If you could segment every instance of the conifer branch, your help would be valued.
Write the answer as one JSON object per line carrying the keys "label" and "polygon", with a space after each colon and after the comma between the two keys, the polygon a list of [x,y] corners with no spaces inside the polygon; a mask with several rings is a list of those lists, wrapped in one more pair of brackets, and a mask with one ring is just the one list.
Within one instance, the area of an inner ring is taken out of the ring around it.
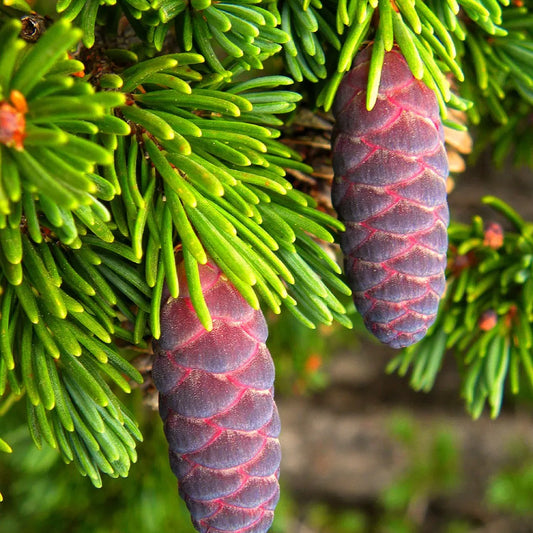
{"label": "conifer branch", "polygon": [[[501,164],[511,152],[517,161],[533,165],[530,122],[533,105],[533,45],[531,5],[511,6],[507,0],[337,0],[182,0],[57,0],[57,19],[33,42],[23,39],[21,16],[34,15],[25,0],[8,0],[0,6],[0,413],[16,401],[26,401],[30,432],[37,446],[48,443],[99,487],[102,473],[123,477],[136,459],[135,442],[142,438],[135,421],[116,395],[117,387],[127,393],[142,377],[124,354],[124,344],[148,351],[150,339],[161,337],[160,310],[165,297],[180,294],[175,254],[182,256],[191,302],[202,326],[209,331],[213,323],[202,292],[199,270],[211,258],[253,308],[266,307],[277,313],[287,310],[309,327],[337,322],[352,327],[341,297],[350,294],[338,265],[324,249],[345,226],[319,209],[316,201],[295,187],[285,169],[308,173],[313,170],[279,139],[288,116],[304,101],[311,106],[330,108],[344,74],[353,67],[355,56],[372,40],[365,104],[370,111],[376,103],[386,55],[396,44],[413,75],[435,92],[443,118],[447,107],[466,111],[471,125],[480,127],[477,150],[493,144],[495,161]],[[411,383],[417,390],[431,389],[448,348],[457,354],[464,377],[463,392],[468,410],[477,418],[488,403],[492,416],[498,415],[506,383],[513,394],[533,384],[532,343],[532,225],[498,200],[490,198],[485,201],[506,216],[515,229],[502,234],[476,217],[471,226],[452,224],[448,288],[436,322],[426,338],[394,359],[388,370],[406,374],[411,368]],[[117,36],[126,19],[132,32]],[[10,448],[0,439],[0,452]]]}
{"label": "conifer branch", "polygon": [[[10,21],[1,28],[3,109],[14,125],[2,139],[2,165],[0,205],[3,223],[0,228],[2,281],[0,392],[26,398],[30,432],[37,447],[47,442],[99,487],[102,473],[125,476],[135,456],[135,440],[142,437],[107,381],[129,393],[131,380],[141,382],[141,376],[122,356],[114,341],[143,346],[147,337],[159,337],[159,309],[165,285],[175,297],[179,290],[174,258],[176,239],[181,243],[193,295],[197,267],[212,256],[232,282],[256,309],[262,302],[279,314],[282,303],[311,327],[336,320],[350,327],[344,308],[331,290],[348,293],[337,266],[308,235],[332,242],[331,230],[343,228],[335,219],[315,210],[313,199],[294,189],[284,176],[287,166],[309,171],[294,152],[276,140],[282,121],[276,115],[294,110],[301,95],[278,88],[293,82],[285,76],[268,76],[238,82],[243,66],[237,64],[230,82],[222,74],[198,69],[205,57],[193,52],[170,54],[139,61],[135,54],[115,48],[107,57],[129,62],[131,66],[111,72],[104,63],[96,67],[65,55],[82,35],[63,18],[50,27],[34,46],[19,40],[20,23]],[[209,330],[211,319],[199,292],[192,300],[202,323]],[[90,81],[104,90],[96,93]]]}
{"label": "conifer branch", "polygon": [[491,417],[498,417],[505,390],[515,395],[524,387],[533,388],[533,363],[531,359],[531,348],[533,344],[533,280],[531,269],[533,226],[506,204],[495,197],[485,197],[483,201],[505,217],[514,229],[504,231],[500,225],[493,222],[486,223],[479,217],[474,217],[471,225],[452,224],[449,231],[450,249],[446,292],[442,301],[437,320],[426,337],[417,345],[407,349],[389,363],[388,372],[397,371],[403,376],[411,369],[410,384],[417,390],[428,391],[432,388],[448,349],[459,358],[463,382],[462,392],[467,408],[475,419],[482,414],[485,404],[489,405]]}
{"label": "conifer branch", "polygon": [[[132,141],[126,154],[124,142],[119,142],[116,167],[123,194],[127,225],[123,233],[125,237],[133,236],[137,257],[141,260],[143,228],[149,232],[147,284],[159,291],[153,301],[160,302],[162,285],[157,283],[159,269],[163,268],[170,295],[177,297],[179,290],[173,256],[174,231],[178,234],[183,248],[189,255],[191,269],[194,261],[204,265],[208,256],[213,258],[253,307],[258,307],[260,297],[276,314],[285,300],[291,309],[300,301],[299,313],[307,324],[331,323],[334,317],[343,316],[342,323],[349,325],[344,308],[316,275],[305,285],[311,296],[294,286],[297,273],[308,267],[299,254],[303,247],[295,233],[306,231],[332,243],[333,237],[323,226],[339,229],[344,227],[334,219],[312,209],[315,205],[311,198],[295,190],[285,178],[284,166],[309,170],[289,148],[274,140],[280,133],[271,127],[280,123],[274,115],[292,111],[301,97],[296,92],[271,90],[292,80],[279,76],[257,78],[251,81],[226,83],[218,79],[209,84],[191,82],[170,73],[172,67],[198,62],[202,56],[186,53],[163,56],[131,67],[123,73],[123,89],[130,89],[131,104],[118,108],[123,116],[143,130],[144,150],[163,182],[154,186],[163,191],[167,200],[165,204],[144,201],[146,182],[139,184],[133,177],[146,175],[137,167],[147,160],[139,156],[136,142]],[[336,278],[340,271],[330,272],[330,265],[323,262],[323,270],[345,293],[350,291]],[[324,301],[326,310],[310,319],[314,307],[313,298]],[[152,308],[150,319],[156,339],[159,329],[157,308]],[[211,324],[199,301],[198,310],[205,326]],[[152,224],[140,226],[140,220],[148,221],[153,212]],[[133,86],[142,81],[142,88]],[[164,68],[165,78],[159,74]]]}

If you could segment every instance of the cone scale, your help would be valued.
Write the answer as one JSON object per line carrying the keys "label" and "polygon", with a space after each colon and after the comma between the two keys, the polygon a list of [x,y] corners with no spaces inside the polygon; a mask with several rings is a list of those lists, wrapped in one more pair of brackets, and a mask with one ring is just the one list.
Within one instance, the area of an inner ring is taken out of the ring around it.
{"label": "cone scale", "polygon": [[447,242],[448,209],[446,195],[446,180],[448,168],[443,129],[436,97],[428,87],[413,77],[404,57],[396,47],[385,55],[377,101],[371,112],[366,110],[366,91],[372,45],[357,56],[354,68],[343,78],[336,96],[333,109],[336,122],[332,140],[334,179],[332,190],[332,202],[346,229],[341,238],[341,246],[345,259],[345,272],[352,290],[355,304],[369,330],[382,342],[394,348],[407,347],[421,339],[435,319],[439,302],[444,290]]}
{"label": "cone scale", "polygon": [[280,462],[279,419],[273,396],[274,366],[266,345],[267,325],[261,312],[250,307],[214,263],[199,266],[202,291],[213,321],[213,329],[207,332],[199,321],[193,308],[183,273],[180,265],[180,296],[176,299],[170,298],[163,304],[161,312],[161,336],[154,349],[156,356],[153,367],[153,380],[159,391],[159,409],[168,443],[171,468],[178,479],[179,492],[187,504],[195,528],[202,533],[266,533],[272,522],[274,510],[279,497],[278,475]]}

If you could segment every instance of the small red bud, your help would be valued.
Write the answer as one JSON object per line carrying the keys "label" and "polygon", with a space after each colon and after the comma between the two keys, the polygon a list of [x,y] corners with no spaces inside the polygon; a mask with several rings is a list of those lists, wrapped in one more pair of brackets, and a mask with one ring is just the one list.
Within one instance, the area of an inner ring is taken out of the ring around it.
{"label": "small red bud", "polygon": [[27,111],[27,107],[25,98],[19,91],[13,90],[10,95],[11,103],[4,101],[0,101],[0,143],[10,147],[12,146],[19,150],[23,150],[23,141],[26,135],[25,130],[26,124],[24,115]]}
{"label": "small red bud", "polygon": [[479,319],[478,324],[479,329],[483,331],[488,331],[492,329],[496,326],[498,321],[498,315],[494,310],[490,309],[483,312]]}
{"label": "small red bud", "polygon": [[504,231],[501,225],[495,222],[490,222],[487,226],[485,230],[483,244],[495,250],[499,248],[503,245],[504,239]]}
{"label": "small red bud", "polygon": [[463,270],[471,267],[475,265],[477,261],[475,254],[472,252],[468,252],[467,254],[457,255],[451,258],[450,262],[450,266],[452,273],[456,276],[460,274]]}

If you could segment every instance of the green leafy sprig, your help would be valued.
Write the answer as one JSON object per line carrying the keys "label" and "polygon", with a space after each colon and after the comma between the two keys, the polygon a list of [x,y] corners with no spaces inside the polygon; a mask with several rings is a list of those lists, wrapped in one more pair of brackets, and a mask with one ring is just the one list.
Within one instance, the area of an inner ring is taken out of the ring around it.
{"label": "green leafy sprig", "polygon": [[[119,345],[126,343],[146,349],[145,337],[159,337],[159,311],[165,285],[174,297],[179,290],[175,261],[176,246],[181,247],[194,305],[206,329],[211,321],[199,287],[198,266],[212,256],[253,307],[265,304],[278,314],[283,305],[309,327],[336,320],[350,327],[344,307],[333,293],[350,293],[339,277],[340,269],[315,239],[333,243],[332,230],[343,228],[337,220],[317,210],[315,200],[294,189],[285,176],[285,167],[308,171],[296,153],[277,140],[282,121],[277,115],[294,110],[301,95],[280,88],[293,84],[287,76],[264,76],[238,82],[239,65],[231,82],[221,73],[204,71],[204,57],[191,51],[139,60],[134,53],[117,49],[106,52],[109,59],[134,64],[111,72],[95,70],[85,74],[84,65],[66,54],[82,35],[63,19],[53,25],[34,46],[18,39],[19,23],[10,21],[0,31],[7,53],[2,55],[2,108],[17,127],[2,132],[0,184],[18,184],[15,189],[4,187],[0,229],[0,332],[0,392],[5,406],[26,396],[29,429],[37,446],[48,443],[99,487],[102,473],[124,477],[135,458],[135,441],[142,437],[109,383],[129,393],[132,381],[141,382],[141,375],[119,352]],[[104,90],[97,93],[90,82]]]}
{"label": "green leafy sprig", "polygon": [[7,103],[13,94],[25,101],[24,122],[21,146],[8,143],[0,146],[0,227],[6,238],[2,238],[3,259],[11,265],[5,272],[10,282],[16,285],[22,280],[21,216],[25,217],[28,230],[35,242],[41,242],[41,221],[37,216],[38,211],[43,214],[48,228],[57,232],[61,241],[73,247],[79,246],[80,227],[92,230],[97,226],[103,227],[110,216],[102,202],[115,194],[113,187],[97,174],[97,165],[109,165],[112,161],[112,153],[94,141],[97,134],[129,134],[129,126],[111,114],[111,109],[125,101],[120,93],[96,93],[90,84],[72,75],[84,71],[83,63],[67,58],[66,51],[80,38],[80,32],[61,20],[52,26],[37,44],[31,47],[19,39],[20,22],[10,21],[0,30],[1,56],[0,97]]}
{"label": "green leafy sprig", "polygon": [[[56,10],[64,20],[71,22],[76,21],[83,31],[83,44],[90,49],[95,43],[96,24],[103,22],[98,18],[102,16],[102,11],[107,8],[116,9],[117,0],[57,0],[56,5]],[[140,25],[134,23],[145,17],[145,20],[151,22],[150,26],[154,27],[158,25],[160,21],[159,16],[159,0],[120,0],[120,6],[124,13],[136,26]],[[185,2],[173,1],[172,3],[178,6]],[[162,17],[165,10],[161,10]]]}
{"label": "green leafy sprig", "polygon": [[[338,2],[336,18],[336,28],[339,35],[343,35],[336,72],[332,74],[319,95],[317,102],[327,110],[331,107],[337,88],[343,76],[351,67],[354,59],[365,39],[372,38],[374,43],[370,65],[367,98],[367,109],[372,109],[376,101],[385,51],[390,51],[396,43],[405,57],[415,78],[423,80],[436,93],[443,116],[446,117],[445,103],[451,101],[460,108],[465,108],[467,104],[452,96],[446,75],[449,71],[458,81],[464,78],[458,59],[453,36],[465,37],[461,30],[462,24],[457,18],[460,4],[444,3],[441,11],[448,13],[448,17],[435,15],[440,11],[435,11],[427,2],[404,0],[393,2],[389,0],[360,0],[349,3],[345,0]],[[474,14],[481,4],[475,4],[477,8],[471,7]]]}
{"label": "green leafy sprig", "polygon": [[254,69],[263,69],[263,62],[280,51],[281,45],[289,40],[289,36],[277,27],[281,21],[278,15],[270,9],[276,2],[262,2],[265,7],[260,6],[258,2],[233,0],[224,2],[213,2],[209,0],[191,2],[190,8],[184,10],[176,20],[176,32],[181,38],[183,49],[187,51],[196,50],[205,57],[207,63],[212,70],[225,76],[231,77],[231,72],[236,68],[247,70]]}
{"label": "green leafy sprig", "polygon": [[533,36],[531,32],[531,25],[528,21],[528,9],[524,7],[511,7],[503,9],[500,19],[505,30],[500,29],[497,33],[489,35],[478,30],[467,33],[459,51],[464,60],[465,79],[460,88],[463,94],[478,104],[468,110],[469,120],[475,124],[479,124],[484,116],[490,115],[494,121],[503,125],[507,124],[510,115],[509,110],[515,110],[517,100],[522,100],[533,106],[533,71],[531,65],[533,49]]}
{"label": "green leafy sprig", "polygon": [[[350,290],[339,280],[340,269],[309,235],[331,242],[333,238],[327,228],[342,229],[338,221],[316,210],[314,200],[294,189],[284,176],[286,167],[309,171],[292,150],[275,140],[280,132],[273,128],[283,122],[274,115],[293,110],[300,96],[294,92],[277,90],[280,85],[291,84],[291,79],[281,76],[268,76],[241,82],[227,83],[217,74],[205,81],[201,74],[189,68],[184,78],[180,65],[198,63],[203,57],[190,53],[165,56],[140,63],[124,71],[124,89],[130,89],[142,79],[142,84],[131,91],[129,104],[120,108],[121,113],[143,132],[143,148],[162,182],[156,185],[134,139],[127,145],[120,140],[115,165],[123,199],[112,200],[112,206],[123,240],[132,238],[135,260],[141,260],[144,229],[148,235],[144,265],[147,286],[154,288],[149,319],[153,335],[159,337],[159,305],[165,280],[171,295],[177,297],[179,289],[174,257],[175,234],[181,243],[194,306],[202,323],[209,329],[211,322],[198,285],[198,263],[204,264],[211,256],[252,306],[258,309],[260,300],[278,314],[283,303],[311,327],[337,319],[349,327],[344,308],[327,286],[348,294]],[[164,192],[165,201],[153,193],[154,187]],[[310,264],[321,269],[317,275]]]}
{"label": "green leafy sprig", "polygon": [[333,12],[328,9],[321,2],[314,0],[285,0],[280,8],[281,18],[281,28],[291,37],[284,45],[286,67],[295,80],[302,81],[304,78],[312,82],[317,82],[321,79],[325,79],[328,74],[326,66],[326,52],[328,45],[338,51],[341,46],[339,38],[332,25],[333,21]]}
{"label": "green leafy sprig", "polygon": [[13,402],[26,394],[30,430],[36,445],[41,446],[43,441],[58,449],[66,462],[72,462],[99,487],[101,471],[113,476],[127,475],[130,463],[135,460],[135,440],[141,437],[136,425],[105,380],[110,379],[125,391],[131,390],[127,378],[141,381],[140,373],[120,356],[111,339],[124,319],[117,309],[118,298],[99,271],[101,260],[83,241],[92,232],[96,241],[112,242],[111,213],[106,204],[117,192],[113,184],[97,172],[113,162],[113,150],[104,145],[130,132],[129,126],[110,112],[126,100],[120,93],[96,93],[92,86],[79,76],[84,67],[82,63],[68,58],[67,52],[80,38],[80,32],[65,21],[56,22],[34,46],[18,39],[21,23],[12,19],[0,29],[1,60],[0,93],[4,116],[17,118],[18,138],[5,138],[0,146],[0,243],[1,288],[0,397],[7,393]]}
{"label": "green leafy sprig", "polygon": [[[230,76],[232,66],[239,65],[248,70],[252,68],[263,68],[263,61],[281,50],[281,44],[288,40],[288,35],[276,27],[281,23],[272,7],[276,2],[268,1],[230,0],[222,2],[215,2],[211,0],[173,1],[139,0],[124,0],[119,4],[140,39],[153,45],[156,50],[161,51],[168,33],[173,27],[182,49],[186,51],[197,51],[203,55],[213,71]],[[98,1],[59,0],[56,7],[58,12],[69,21],[77,20],[84,33],[83,42],[89,48],[93,46],[95,41],[95,27],[104,20],[108,21],[117,14],[105,7],[115,5],[115,0]],[[228,57],[221,59],[220,50]],[[104,12],[99,14],[102,7]],[[256,5],[261,3],[265,6]]]}
{"label": "green leafy sprig", "polygon": [[433,386],[447,349],[453,351],[459,359],[463,379],[462,392],[467,407],[475,419],[480,416],[487,402],[490,407],[491,417],[497,417],[505,390],[518,395],[521,386],[533,387],[533,361],[530,353],[533,343],[533,224],[525,222],[511,207],[495,197],[485,197],[484,202],[506,217],[513,229],[504,232],[499,224],[484,224],[481,218],[476,216],[471,225],[452,224],[449,231],[451,250],[446,293],[442,301],[437,320],[425,338],[415,346],[406,350],[390,362],[388,369],[405,375],[411,367],[410,383],[417,390],[429,391]]}

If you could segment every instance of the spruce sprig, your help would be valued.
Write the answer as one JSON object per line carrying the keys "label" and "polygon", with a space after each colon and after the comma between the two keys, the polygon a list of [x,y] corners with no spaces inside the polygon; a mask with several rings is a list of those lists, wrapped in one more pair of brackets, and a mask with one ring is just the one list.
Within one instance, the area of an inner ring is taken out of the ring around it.
{"label": "spruce sprig", "polygon": [[[349,3],[344,0],[339,2],[336,11],[336,29],[342,40],[336,72],[331,75],[318,97],[317,102],[327,110],[331,107],[337,88],[343,76],[351,67],[355,56],[366,39],[372,39],[374,43],[369,75],[367,98],[367,109],[372,109],[375,103],[383,65],[384,53],[397,44],[405,57],[415,78],[423,80],[436,93],[443,117],[446,117],[446,103],[451,100],[450,85],[445,75],[450,72],[460,82],[464,77],[458,58],[454,38],[460,24],[456,16],[459,8],[457,3],[447,20],[435,14],[440,12],[433,10],[426,2],[402,0],[393,3],[388,0],[379,1],[361,0]],[[450,10],[450,5],[444,4],[443,11]]]}
{"label": "spruce sprig", "polygon": [[82,34],[63,19],[51,26],[34,46],[19,40],[20,23],[10,21],[0,29],[2,52],[2,109],[15,126],[2,132],[2,181],[0,238],[1,293],[0,397],[7,393],[13,402],[26,396],[29,428],[36,445],[49,444],[99,487],[102,473],[126,477],[141,433],[113,390],[131,391],[130,381],[142,381],[140,374],[120,353],[119,345],[126,343],[146,349],[146,338],[159,336],[159,308],[165,290],[176,297],[179,291],[175,262],[176,243],[182,248],[195,309],[207,329],[211,321],[200,292],[194,288],[199,266],[211,256],[254,307],[264,304],[279,313],[283,304],[310,327],[335,320],[351,325],[335,292],[349,292],[339,277],[340,269],[310,236],[332,243],[332,230],[343,228],[335,219],[317,211],[313,199],[294,189],[285,176],[285,167],[311,171],[295,153],[277,140],[282,122],[278,115],[293,111],[302,96],[279,88],[293,83],[287,76],[263,76],[239,82],[238,76],[246,67],[236,63],[229,82],[225,74],[206,71],[204,57],[194,52],[168,54],[139,61],[135,53],[117,49],[107,51],[109,61],[130,61],[128,68],[84,71],[85,64],[66,55]]}
{"label": "spruce sprig", "polygon": [[[212,2],[211,0],[175,1],[123,0],[119,5],[140,38],[154,47],[156,51],[161,51],[169,31],[174,30],[183,51],[196,51],[202,54],[214,72],[230,76],[231,67],[237,64],[247,69],[254,68],[263,69],[263,61],[281,50],[281,44],[288,41],[288,35],[277,27],[280,22],[275,9],[275,2],[252,2],[241,0],[230,0],[222,2]],[[104,21],[108,23],[115,19],[117,13],[109,8],[117,2],[109,0],[102,2],[98,0],[81,1],[77,0],[59,0],[56,6],[58,12],[69,21],[76,20],[84,32],[83,43],[90,48],[95,44],[96,26]]]}
{"label": "spruce sprig", "polygon": [[[311,171],[279,138],[284,119],[304,97],[329,110],[339,83],[368,39],[374,41],[367,93],[367,108],[374,106],[385,52],[398,45],[414,74],[435,91],[444,117],[446,105],[468,112],[471,123],[484,124],[480,117],[490,111],[501,128],[487,128],[487,142],[494,142],[500,162],[519,136],[518,153],[531,164],[529,125],[533,96],[531,15],[529,5],[518,7],[492,0],[339,0],[190,0],[88,0],[57,0],[58,20],[32,45],[20,39],[19,13],[31,10],[24,0],[2,2],[0,37],[0,329],[0,413],[26,395],[29,426],[36,445],[49,444],[99,487],[102,473],[124,477],[135,458],[135,441],[142,439],[135,422],[114,392],[117,387],[126,393],[141,376],[122,354],[125,344],[145,350],[149,339],[160,335],[159,308],[165,295],[179,295],[175,253],[182,253],[193,306],[206,329],[212,325],[200,288],[198,269],[211,256],[252,306],[267,306],[277,314],[285,308],[310,328],[336,321],[351,326],[338,294],[349,294],[339,267],[318,242],[331,243],[342,224],[318,210],[315,200],[294,188],[285,170]],[[487,228],[476,218],[471,226],[452,225],[448,291],[439,317],[427,339],[396,357],[389,370],[412,371],[411,382],[416,389],[431,389],[448,347],[459,355],[464,376],[463,393],[469,410],[478,417],[486,403],[496,417],[506,383],[518,393],[522,374],[533,383],[533,366],[528,353],[531,347],[533,227],[500,201],[487,199],[514,224],[497,247],[487,239]],[[124,15],[136,35],[132,49],[104,47],[107,38],[117,30]],[[274,74],[248,73],[265,67],[268,60]],[[85,60],[92,55],[101,61],[96,69]],[[10,448],[0,439],[0,451]]]}
{"label": "spruce sprig", "polygon": [[450,228],[450,251],[446,293],[442,301],[437,320],[427,335],[420,343],[408,349],[391,361],[388,372],[398,371],[403,376],[411,369],[410,384],[417,390],[429,391],[433,386],[447,350],[454,352],[459,359],[462,376],[462,392],[467,408],[474,418],[478,418],[488,403],[492,418],[498,417],[505,391],[518,395],[522,386],[533,388],[533,362],[530,355],[533,339],[533,225],[527,222],[509,206],[495,197],[485,197],[483,201],[505,217],[513,228],[505,231],[496,223],[485,223],[477,215],[470,226],[455,223]]}
{"label": "spruce sprig", "polygon": [[[306,257],[313,257],[321,249],[312,241],[302,244],[306,232],[333,243],[333,237],[326,228],[343,229],[338,221],[315,210],[316,204],[311,198],[295,190],[285,176],[285,167],[309,171],[292,150],[275,140],[280,133],[272,127],[282,122],[275,115],[292,111],[301,97],[295,92],[275,90],[281,84],[291,84],[291,79],[280,76],[268,76],[246,81],[228,83],[216,75],[206,83],[200,73],[198,83],[180,77],[180,65],[199,63],[202,57],[191,53],[169,55],[139,63],[123,72],[123,89],[130,89],[129,104],[118,109],[142,133],[142,147],[162,182],[145,179],[151,169],[141,170],[147,159],[140,153],[136,140],[126,144],[119,140],[115,166],[124,201],[118,199],[112,203],[116,218],[126,220],[120,227],[124,238],[133,238],[134,255],[140,261],[143,253],[142,241],[145,229],[148,235],[145,263],[146,284],[154,289],[149,319],[154,337],[159,337],[159,308],[165,279],[171,296],[177,297],[179,289],[174,257],[174,236],[178,235],[193,281],[198,267],[212,257],[252,306],[257,308],[262,301],[278,314],[283,302],[292,310],[298,305],[297,315],[313,328],[319,321],[330,325],[335,318],[349,326],[344,307],[307,263]],[[329,263],[319,261],[327,281],[345,293],[350,292],[338,278],[340,270]],[[193,299],[198,315],[206,328],[211,328],[211,320],[201,299]],[[166,202],[153,194],[153,187],[164,192]],[[297,287],[298,276],[303,283]],[[317,302],[322,312],[316,312]]]}
{"label": "spruce sprig", "polygon": [[[209,1],[191,2],[190,8],[184,10],[176,20],[176,31],[181,37],[183,48],[187,51],[195,50],[202,54],[212,70],[226,76],[231,76],[231,72],[236,65],[246,70],[263,68],[263,62],[281,50],[281,44],[289,41],[289,36],[279,28],[279,17],[271,11],[272,2],[263,2],[264,7],[250,2],[236,0],[224,2],[213,2]],[[216,52],[217,47],[223,51],[223,55]]]}
{"label": "spruce sprig", "polygon": [[479,124],[485,111],[492,116],[493,120],[503,125],[507,124],[509,117],[509,110],[514,108],[516,104],[509,108],[506,102],[507,98],[515,101],[514,93],[531,106],[533,102],[533,70],[531,61],[533,57],[533,35],[528,18],[528,10],[524,7],[504,8],[502,23],[508,32],[505,36],[498,34],[492,37],[472,32],[466,38],[465,45],[469,53],[465,55],[469,75],[464,87],[481,105],[473,107],[469,110],[469,118],[475,124]]}
{"label": "spruce sprig", "polygon": [[80,38],[80,32],[62,20],[51,27],[37,44],[31,47],[19,39],[20,23],[13,20],[2,26],[0,38],[2,75],[0,79],[0,98],[4,98],[3,111],[19,122],[18,131],[14,131],[12,140],[1,144],[0,227],[11,236],[2,242],[4,258],[12,266],[5,272],[10,282],[16,285],[21,279],[21,261],[22,257],[20,217],[26,217],[28,230],[35,242],[42,242],[38,213],[42,213],[49,229],[55,231],[63,243],[74,247],[79,246],[79,233],[83,228],[98,232],[103,239],[112,238],[104,226],[110,215],[101,201],[114,193],[112,187],[96,173],[98,165],[109,165],[112,161],[112,152],[101,146],[94,138],[100,133],[124,135],[129,133],[129,126],[111,114],[111,110],[124,101],[123,95],[116,93],[96,93],[90,84],[75,76],[85,68],[81,62],[68,58],[66,52]]}
{"label": "spruce sprig", "polygon": [[22,25],[13,19],[0,28],[1,86],[3,122],[14,126],[5,130],[0,148],[1,218],[0,228],[2,279],[0,370],[0,396],[7,392],[16,399],[26,394],[30,429],[36,445],[41,446],[43,441],[58,449],[66,462],[72,462],[99,487],[101,471],[113,476],[126,475],[131,461],[135,460],[135,439],[141,438],[134,422],[107,383],[108,378],[127,392],[131,388],[123,374],[134,380],[141,380],[139,373],[120,356],[111,336],[123,320],[117,307],[119,302],[104,276],[99,272],[101,260],[82,239],[90,232],[97,241],[112,243],[111,213],[106,204],[117,192],[114,185],[96,172],[113,162],[113,152],[101,139],[129,134],[129,126],[110,111],[126,99],[117,92],[96,93],[93,87],[79,76],[85,65],[68,57],[67,52],[80,38],[81,32],[63,20],[55,23],[34,46],[17,39]]}
{"label": "spruce sprig", "polygon": [[287,0],[280,6],[281,28],[291,37],[284,46],[286,68],[296,80],[301,82],[304,78],[312,82],[316,82],[327,77],[326,58],[326,52],[328,45],[336,50],[340,50],[341,42],[333,26],[333,12],[319,2],[311,2],[304,0]]}

